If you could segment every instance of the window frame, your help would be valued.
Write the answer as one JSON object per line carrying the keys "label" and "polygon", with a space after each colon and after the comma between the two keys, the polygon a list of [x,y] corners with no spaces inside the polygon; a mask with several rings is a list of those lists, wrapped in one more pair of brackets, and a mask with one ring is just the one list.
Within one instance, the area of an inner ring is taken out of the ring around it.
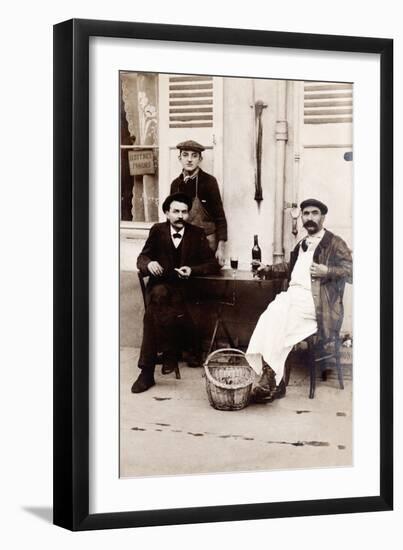
{"label": "window frame", "polygon": [[[158,167],[159,175],[162,173],[169,173],[169,153],[172,148],[169,144],[169,101],[167,100],[169,87],[169,77],[174,73],[158,73],[158,142],[156,146],[126,145],[120,144],[119,151],[119,156],[122,150],[139,149],[158,149]],[[213,149],[214,161],[214,167],[213,174],[217,179],[222,196],[223,194],[223,97],[224,78],[213,76],[213,147],[207,147]],[[147,237],[149,231],[154,224],[165,219],[163,213],[160,208],[158,211],[158,220],[145,222],[146,221],[124,220],[120,220],[120,237],[126,239],[143,239]],[[170,181],[161,180],[161,176],[158,179],[158,188],[159,198],[169,194],[169,189]],[[119,192],[121,197],[121,165],[119,161]],[[168,144],[168,147],[161,147],[161,144]]]}

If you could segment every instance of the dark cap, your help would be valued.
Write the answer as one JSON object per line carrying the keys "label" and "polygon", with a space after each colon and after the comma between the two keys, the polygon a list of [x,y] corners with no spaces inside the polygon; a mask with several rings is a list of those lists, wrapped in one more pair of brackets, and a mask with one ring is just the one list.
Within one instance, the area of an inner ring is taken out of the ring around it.
{"label": "dark cap", "polygon": [[187,195],[183,193],[179,193],[174,193],[168,196],[164,201],[162,205],[162,209],[164,213],[168,211],[169,211],[171,203],[175,201],[183,203],[187,205],[189,210],[191,209],[193,200]]}
{"label": "dark cap", "polygon": [[321,212],[323,216],[324,215],[328,213],[328,208],[325,204],[320,201],[316,199],[310,198],[312,199],[306,199],[302,201],[300,205],[301,211],[305,209],[306,207],[311,206],[317,207]]}
{"label": "dark cap", "polygon": [[188,141],[181,142],[175,147],[181,151],[186,150],[192,151],[200,153],[206,149],[200,144],[193,140],[186,140]]}

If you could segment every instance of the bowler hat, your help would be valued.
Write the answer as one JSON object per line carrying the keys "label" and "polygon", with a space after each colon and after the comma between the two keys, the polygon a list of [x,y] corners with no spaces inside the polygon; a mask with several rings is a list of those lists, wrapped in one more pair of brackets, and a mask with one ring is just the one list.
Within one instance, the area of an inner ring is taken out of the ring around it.
{"label": "bowler hat", "polygon": [[162,209],[164,213],[168,211],[169,211],[171,203],[175,201],[180,202],[186,204],[189,210],[191,209],[193,200],[187,195],[183,193],[178,192],[170,195],[165,199],[162,205]]}
{"label": "bowler hat", "polygon": [[185,150],[187,150],[201,153],[201,152],[205,150],[204,146],[193,140],[186,140],[188,141],[181,142],[176,146],[180,151]]}
{"label": "bowler hat", "polygon": [[316,199],[311,198],[309,199],[305,199],[305,200],[301,202],[300,207],[303,211],[306,207],[311,206],[317,207],[321,212],[323,216],[324,215],[328,213],[328,208],[325,204],[320,201]]}

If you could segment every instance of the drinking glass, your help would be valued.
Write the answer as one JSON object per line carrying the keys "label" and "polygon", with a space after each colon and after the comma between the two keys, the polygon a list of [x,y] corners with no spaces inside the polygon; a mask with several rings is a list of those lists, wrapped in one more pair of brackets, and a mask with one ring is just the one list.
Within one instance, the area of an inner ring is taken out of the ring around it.
{"label": "drinking glass", "polygon": [[233,271],[233,277],[235,277],[236,271],[238,268],[238,257],[236,256],[231,256],[230,259],[230,264],[231,268]]}

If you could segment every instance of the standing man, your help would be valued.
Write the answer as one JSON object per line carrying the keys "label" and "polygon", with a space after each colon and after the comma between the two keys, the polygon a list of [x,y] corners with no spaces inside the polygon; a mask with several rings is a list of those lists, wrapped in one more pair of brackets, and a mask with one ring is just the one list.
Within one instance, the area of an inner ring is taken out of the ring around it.
{"label": "standing man", "polygon": [[227,224],[220,193],[216,178],[202,170],[199,166],[202,160],[202,153],[205,149],[202,145],[192,140],[188,140],[178,144],[179,154],[179,160],[183,169],[181,174],[171,182],[170,193],[180,192],[184,193],[192,199],[192,205],[189,216],[189,222],[204,229],[210,246],[219,264],[223,267],[225,260],[225,243],[227,239]]}
{"label": "standing man", "polygon": [[331,341],[339,332],[343,319],[343,295],[346,282],[352,283],[352,255],[344,240],[322,227],[329,208],[317,199],[307,199],[300,204],[303,226],[307,232],[307,237],[301,240],[291,253],[290,262],[266,266],[259,263],[258,273],[268,278],[277,277],[287,277],[289,281],[288,290],[279,294],[260,317],[253,333],[246,353],[248,362],[257,373],[262,375],[257,386],[253,391],[252,397],[255,402],[269,402],[285,396],[286,390],[283,375],[286,358],[294,345],[315,333],[317,342],[325,343]]}
{"label": "standing man", "polygon": [[178,355],[185,343],[195,346],[196,338],[194,325],[187,308],[187,301],[189,294],[189,280],[190,276],[214,273],[220,269],[207,242],[204,231],[200,228],[187,223],[192,202],[188,196],[182,193],[175,193],[165,199],[162,208],[166,216],[166,222],[158,223],[151,228],[148,238],[137,260],[137,267],[144,276],[149,276],[146,292],[146,307],[143,324],[143,338],[138,365],[142,371],[130,389],[134,393],[142,393],[155,384],[154,373],[158,350],[163,353],[163,361],[162,374],[169,374],[178,367]]}

